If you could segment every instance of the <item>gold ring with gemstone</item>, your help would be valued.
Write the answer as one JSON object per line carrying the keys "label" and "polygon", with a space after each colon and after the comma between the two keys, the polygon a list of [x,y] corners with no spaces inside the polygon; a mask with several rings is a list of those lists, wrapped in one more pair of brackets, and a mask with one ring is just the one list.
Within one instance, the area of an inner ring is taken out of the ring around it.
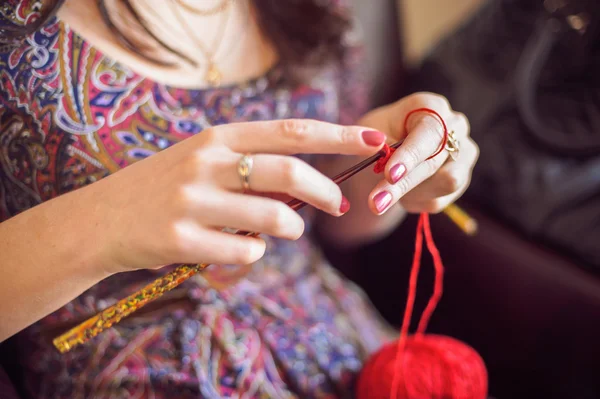
{"label": "gold ring with gemstone", "polygon": [[460,146],[458,140],[455,136],[455,133],[456,132],[452,131],[448,133],[448,139],[445,147],[446,151],[448,151],[452,159],[455,161],[458,159]]}
{"label": "gold ring with gemstone", "polygon": [[243,190],[248,192],[249,188],[249,179],[252,171],[253,165],[253,158],[248,154],[246,154],[241,157],[237,167],[237,171],[242,181]]}

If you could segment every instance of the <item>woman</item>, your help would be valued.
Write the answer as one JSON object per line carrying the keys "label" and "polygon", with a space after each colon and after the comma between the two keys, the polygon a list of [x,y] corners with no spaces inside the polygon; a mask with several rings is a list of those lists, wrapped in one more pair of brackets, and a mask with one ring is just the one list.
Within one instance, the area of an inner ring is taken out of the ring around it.
{"label": "woman", "polygon": [[[24,42],[7,47],[2,56],[0,129],[2,150],[0,246],[3,278],[0,289],[1,339],[17,333],[26,384],[32,397],[312,397],[346,397],[365,358],[393,335],[358,292],[327,265],[305,232],[314,223],[315,235],[342,248],[356,247],[384,236],[401,223],[405,212],[438,212],[463,193],[479,150],[469,138],[468,122],[441,97],[426,93],[413,95],[388,106],[365,113],[366,95],[360,83],[361,60],[347,38],[350,15],[342,5],[320,1],[286,2],[269,0],[241,1],[85,1],[45,2],[14,0],[3,3],[5,42],[18,40],[19,33],[33,31]],[[155,278],[154,268],[182,262],[216,264],[154,305],[143,309],[85,345],[61,356],[52,348],[51,339]],[[327,177],[380,150],[385,143],[408,138],[390,159],[383,176],[367,172],[355,176],[342,190]],[[424,106],[438,111],[461,144],[459,160],[449,162],[447,150],[427,161],[441,144],[440,122],[425,114],[411,117],[407,133],[402,126],[408,112]],[[294,212],[284,202],[293,196],[322,211],[316,218]],[[265,233],[262,239],[233,236],[222,231],[222,226]],[[240,162],[252,160],[251,174],[242,179],[237,172]]]}

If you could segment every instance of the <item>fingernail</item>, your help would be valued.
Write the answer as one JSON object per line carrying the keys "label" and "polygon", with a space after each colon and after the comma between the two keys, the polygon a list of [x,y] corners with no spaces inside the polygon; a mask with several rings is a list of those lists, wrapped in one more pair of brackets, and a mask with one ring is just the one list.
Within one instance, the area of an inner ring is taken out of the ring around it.
{"label": "fingernail", "polygon": [[385,135],[381,132],[377,131],[364,131],[362,134],[363,139],[366,144],[372,146],[378,146],[384,143],[385,139]]}
{"label": "fingernail", "polygon": [[390,204],[392,200],[392,196],[389,192],[385,191],[382,191],[375,196],[374,199],[375,206],[378,212],[381,213],[386,210],[386,209]]}
{"label": "fingernail", "polygon": [[403,178],[407,170],[404,164],[399,163],[399,164],[394,165],[390,170],[389,174],[393,184],[397,183],[399,180]]}
{"label": "fingernail", "polygon": [[350,209],[350,203],[346,197],[342,196],[342,199],[339,211],[340,211],[341,214],[343,214],[347,213]]}

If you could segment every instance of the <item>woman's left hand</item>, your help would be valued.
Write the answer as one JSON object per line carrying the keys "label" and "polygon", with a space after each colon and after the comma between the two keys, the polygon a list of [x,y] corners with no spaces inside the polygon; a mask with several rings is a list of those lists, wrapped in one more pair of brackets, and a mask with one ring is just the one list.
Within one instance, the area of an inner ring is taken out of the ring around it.
{"label": "woman's left hand", "polygon": [[[390,105],[375,110],[366,115],[359,123],[386,133],[388,137],[388,145],[403,139],[403,143],[390,158],[385,168],[385,174],[369,195],[369,206],[373,212],[379,215],[384,213],[397,202],[409,213],[438,213],[455,201],[464,193],[470,183],[472,171],[479,155],[478,145],[469,137],[470,129],[468,120],[464,114],[453,111],[447,99],[441,96],[429,93],[416,93]],[[437,112],[446,124],[448,132],[453,134],[459,146],[456,159],[451,158],[449,150],[445,149],[433,158],[429,159],[442,145],[444,130],[442,124],[436,116],[423,112],[412,114],[407,122],[407,131],[405,131],[405,119],[410,112],[420,108],[428,108]]]}

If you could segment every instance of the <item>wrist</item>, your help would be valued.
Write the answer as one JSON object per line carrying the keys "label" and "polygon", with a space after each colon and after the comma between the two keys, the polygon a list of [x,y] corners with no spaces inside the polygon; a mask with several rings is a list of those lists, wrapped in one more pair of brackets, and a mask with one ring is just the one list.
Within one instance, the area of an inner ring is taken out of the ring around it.
{"label": "wrist", "polygon": [[43,231],[48,231],[53,236],[49,239],[55,238],[60,241],[56,244],[61,248],[62,256],[68,260],[66,264],[71,264],[75,268],[74,273],[83,274],[95,280],[102,280],[117,272],[117,268],[114,261],[115,257],[112,249],[110,228],[107,224],[108,215],[104,212],[101,202],[95,192],[94,184],[63,195],[39,206],[39,211],[44,214],[41,218],[46,224]]}

